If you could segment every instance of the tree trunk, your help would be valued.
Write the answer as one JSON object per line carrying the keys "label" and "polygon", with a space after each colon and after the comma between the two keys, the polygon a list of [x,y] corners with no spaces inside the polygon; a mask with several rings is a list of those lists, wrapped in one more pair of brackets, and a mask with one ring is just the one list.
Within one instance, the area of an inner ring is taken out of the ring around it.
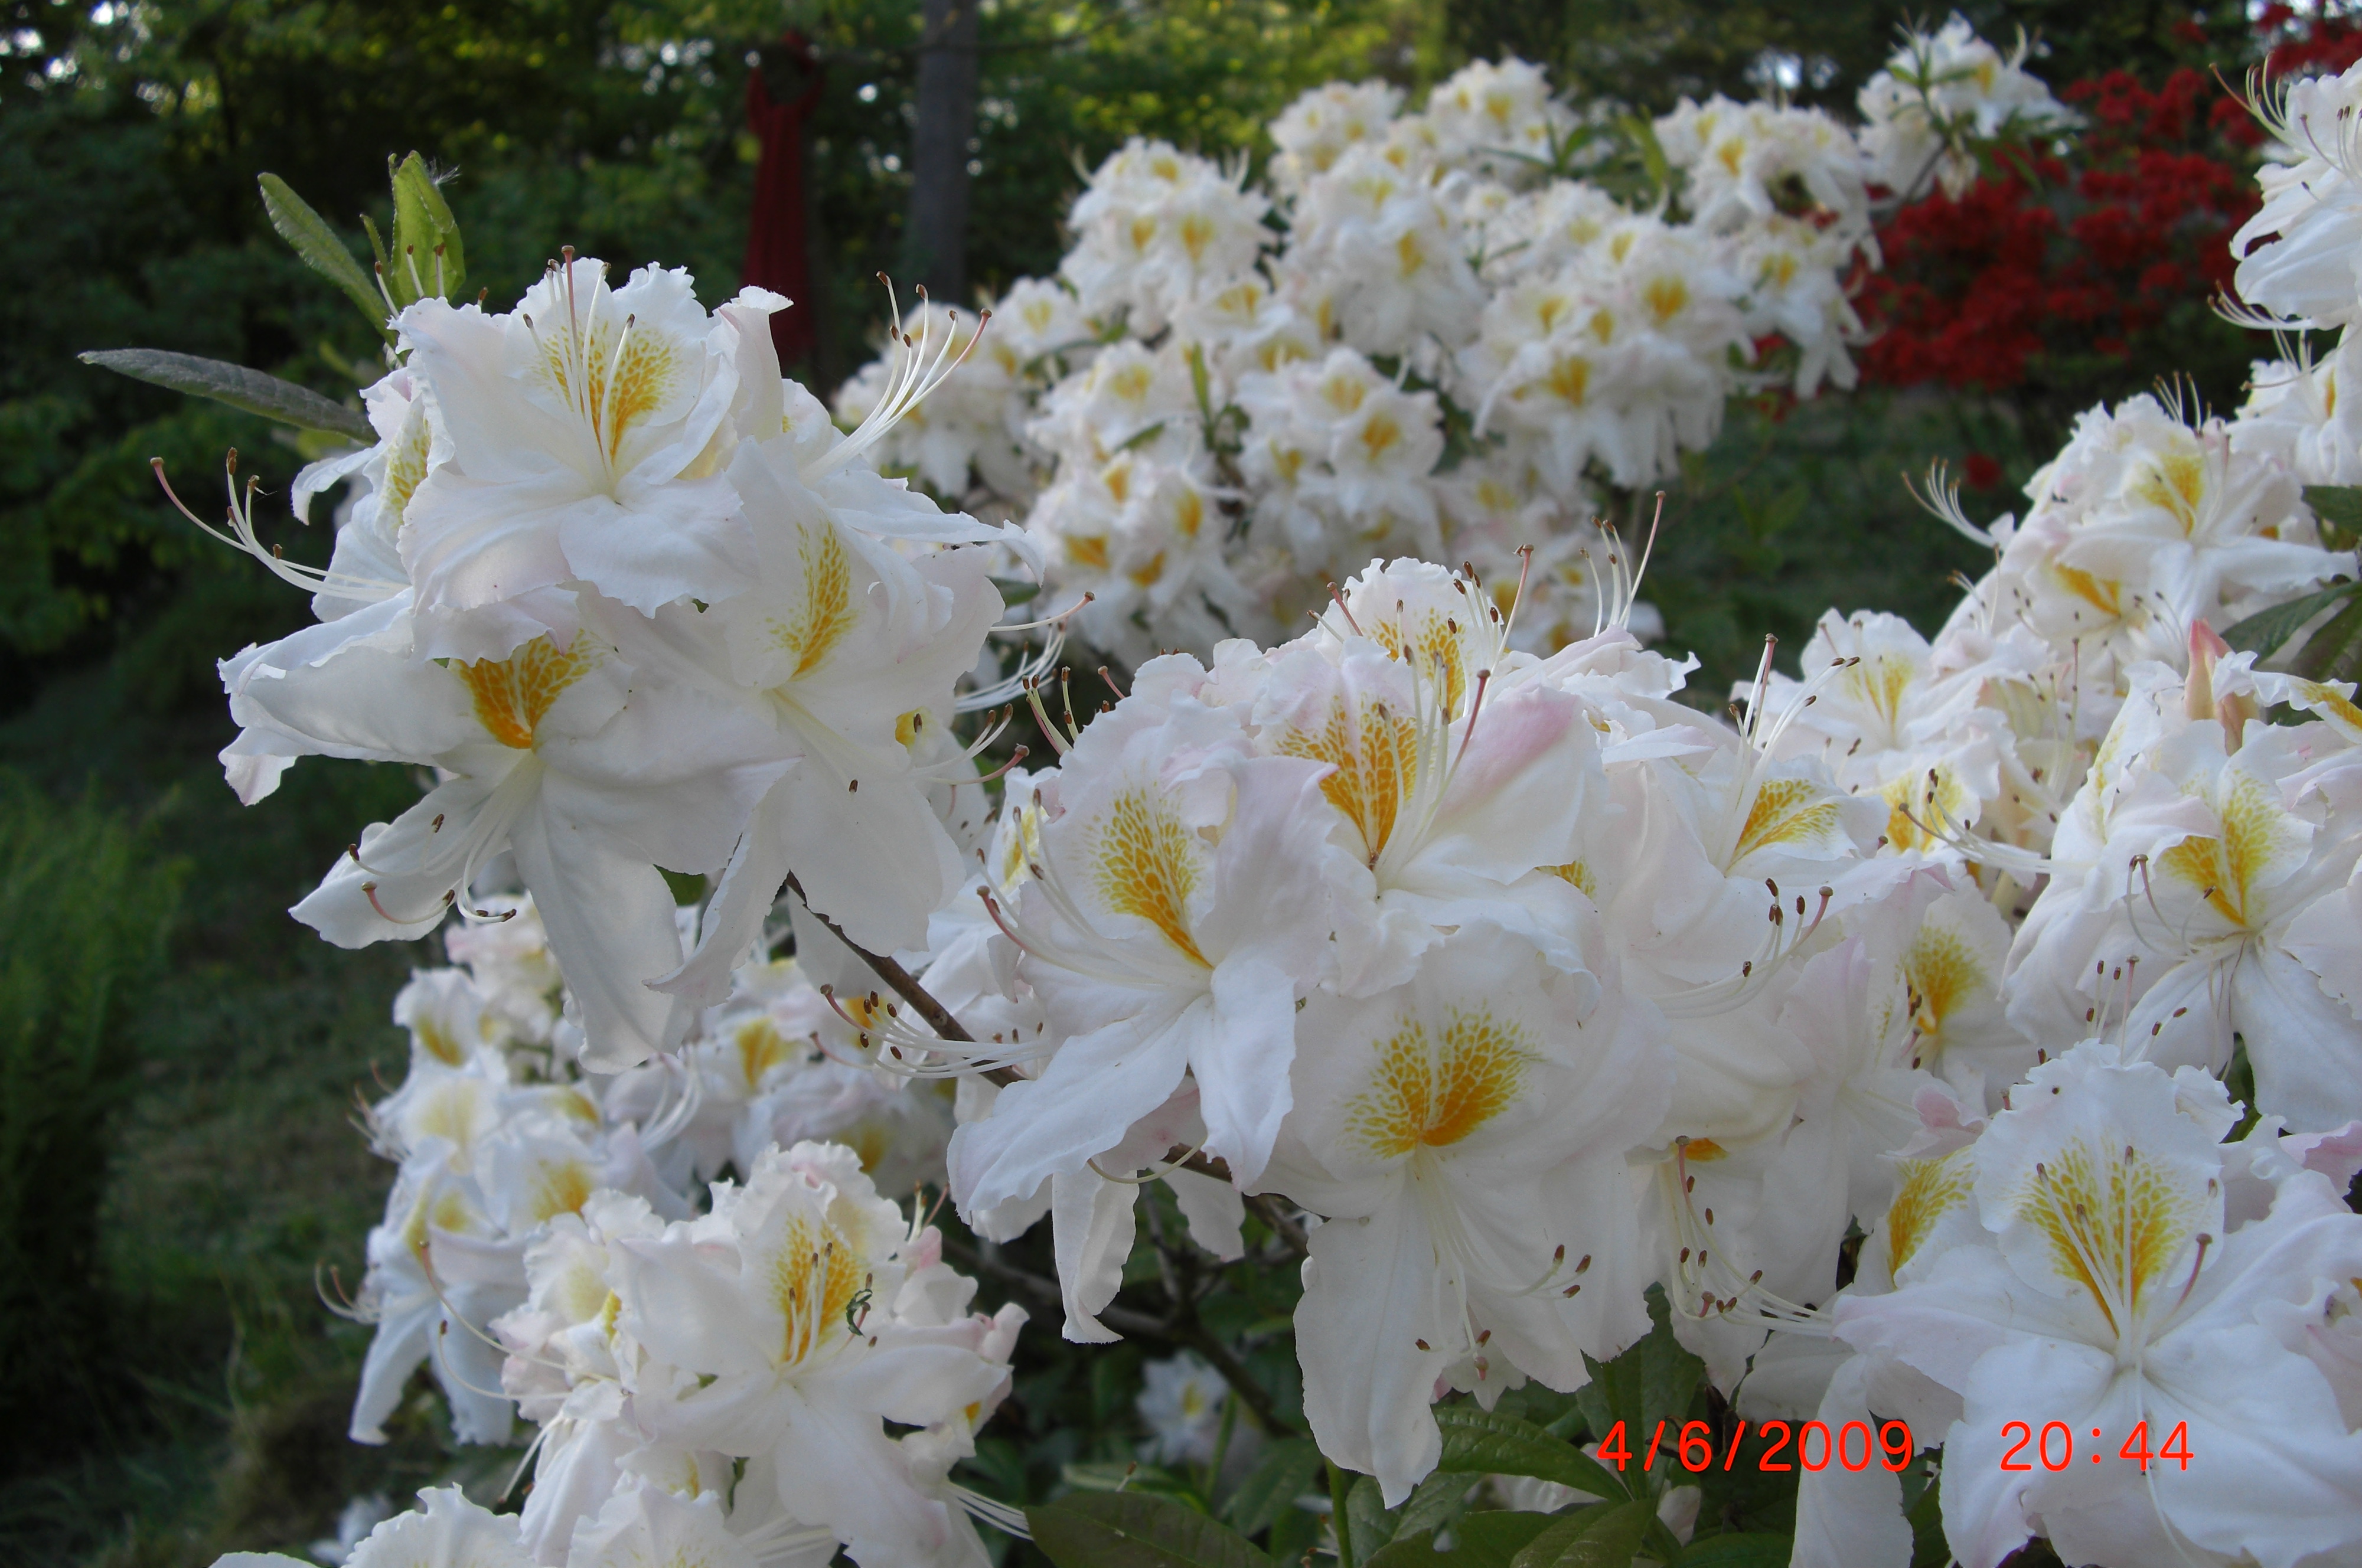
{"label": "tree trunk", "polygon": [[902,265],[907,282],[925,284],[933,299],[951,305],[966,304],[966,237],[970,195],[969,143],[973,128],[978,70],[978,15],[977,0],[924,0],[917,74],[916,112],[911,160],[913,181],[905,230]]}

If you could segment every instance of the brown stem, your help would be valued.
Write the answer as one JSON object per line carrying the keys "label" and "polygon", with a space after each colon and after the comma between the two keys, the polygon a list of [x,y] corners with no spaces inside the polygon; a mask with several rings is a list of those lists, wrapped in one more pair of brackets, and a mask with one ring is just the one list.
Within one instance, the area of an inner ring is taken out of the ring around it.
{"label": "brown stem", "polygon": [[1244,1197],[1243,1201],[1248,1209],[1300,1258],[1308,1256],[1308,1238],[1302,1227],[1286,1214],[1281,1206],[1266,1194]]}
{"label": "brown stem", "polygon": [[[858,957],[927,1022],[940,1039],[975,1044],[977,1041],[941,1001],[932,996],[917,978],[890,955],[873,953],[852,942],[834,921],[811,907],[796,878],[790,873],[784,883],[814,919],[836,939]],[[1004,1086],[1018,1080],[1019,1075],[1010,1067],[985,1069],[978,1075],[990,1082]]]}
{"label": "brown stem", "polygon": [[[1194,1350],[1217,1372],[1273,1437],[1299,1436],[1298,1428],[1276,1413],[1269,1391],[1256,1381],[1250,1370],[1197,1320],[1193,1308],[1185,1308],[1174,1321],[1163,1320],[1111,1303],[1096,1314],[1100,1321],[1124,1334]],[[1063,1307],[1064,1297],[1057,1283],[944,1238],[944,1252],[961,1266],[992,1275],[1026,1292],[1045,1304]]]}

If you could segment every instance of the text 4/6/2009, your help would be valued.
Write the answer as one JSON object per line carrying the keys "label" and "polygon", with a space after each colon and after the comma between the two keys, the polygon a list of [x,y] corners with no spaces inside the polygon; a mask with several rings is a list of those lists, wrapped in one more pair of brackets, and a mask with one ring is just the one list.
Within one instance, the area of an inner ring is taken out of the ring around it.
{"label": "text 4/6/2009", "polygon": [[[1761,1450],[1754,1458],[1754,1467],[1764,1472],[1822,1471],[1834,1463],[1852,1472],[1866,1469],[1874,1459],[1890,1471],[1900,1472],[1910,1464],[1917,1447],[1907,1424],[1897,1419],[1872,1428],[1869,1421],[1846,1421],[1833,1432],[1827,1424],[1814,1419],[1794,1427],[1783,1420],[1767,1421],[1756,1429]],[[1714,1424],[1696,1419],[1683,1423],[1667,1451],[1668,1421],[1657,1422],[1639,1463],[1643,1474],[1655,1468],[1661,1452],[1689,1473],[1735,1469],[1745,1443],[1749,1423],[1742,1419],[1718,1452]],[[2032,1471],[2036,1461],[2051,1472],[2069,1469],[2075,1460],[2075,1432],[2063,1422],[2050,1421],[2037,1430],[2025,1421],[2004,1422],[2001,1436],[2018,1439],[2003,1455],[1999,1467],[2006,1471]],[[2137,1463],[2145,1473],[2151,1464],[2172,1461],[2186,1472],[2191,1461],[2186,1423],[2177,1423],[2161,1446],[2151,1451],[2148,1422],[2141,1421],[2127,1435],[2114,1457]],[[1634,1459],[1625,1422],[1617,1421],[1595,1450],[1597,1458],[1622,1473]],[[2100,1428],[2090,1432],[2097,1447],[2085,1456],[2094,1465],[2108,1456]]]}
{"label": "text 4/6/2009", "polygon": [[[1868,1421],[1846,1421],[1833,1433],[1827,1424],[1815,1419],[1794,1427],[1781,1420],[1766,1421],[1755,1430],[1762,1451],[1754,1456],[1755,1467],[1766,1472],[1822,1471],[1834,1463],[1848,1470],[1865,1470],[1874,1459],[1888,1470],[1899,1472],[1909,1465],[1916,1448],[1906,1422],[1889,1419],[1874,1430]],[[1738,1422],[1726,1447],[1716,1452],[1715,1425],[1702,1420],[1685,1421],[1666,1449],[1670,1421],[1659,1420],[1639,1462],[1643,1474],[1654,1468],[1661,1450],[1690,1473],[1736,1469],[1749,1425],[1744,1419]],[[1634,1458],[1624,1421],[1616,1422],[1596,1449],[1597,1459],[1622,1473]]]}

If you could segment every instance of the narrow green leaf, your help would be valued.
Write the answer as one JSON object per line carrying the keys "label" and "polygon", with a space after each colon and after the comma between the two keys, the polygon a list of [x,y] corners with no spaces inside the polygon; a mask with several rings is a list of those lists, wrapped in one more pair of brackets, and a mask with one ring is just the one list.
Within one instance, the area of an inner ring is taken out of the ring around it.
{"label": "narrow green leaf", "polygon": [[398,283],[383,240],[375,224],[368,215],[362,214],[360,221],[371,246],[377,276],[382,279],[398,305],[408,302],[401,291],[404,285]]}
{"label": "narrow green leaf", "polygon": [[1162,433],[1166,422],[1160,419],[1142,428],[1119,445],[1115,451],[1120,453],[1132,450],[1157,437]]}
{"label": "narrow green leaf", "polygon": [[309,389],[256,370],[218,360],[154,349],[136,348],[86,352],[79,356],[81,361],[190,395],[201,396],[299,428],[328,431],[373,444],[377,436],[361,414]]}
{"label": "narrow green leaf", "polygon": [[1674,1561],[1678,1568],[1787,1568],[1794,1550],[1792,1537],[1764,1533],[1735,1533],[1717,1535],[1696,1540]]}
{"label": "narrow green leaf", "polygon": [[1644,1499],[1589,1508],[1562,1517],[1512,1559],[1512,1568],[1628,1568],[1655,1518],[1653,1506]]}
{"label": "narrow green leaf", "polygon": [[398,163],[389,158],[394,212],[393,248],[390,270],[399,273],[402,281],[396,285],[397,298],[406,287],[412,298],[432,296],[449,298],[458,293],[465,277],[464,254],[456,221],[420,154],[414,150]]}
{"label": "narrow green leaf", "polygon": [[2268,609],[2234,624],[2221,634],[2234,650],[2256,652],[2261,657],[2268,657],[2281,648],[2309,622],[2336,601],[2355,594],[2362,584],[2344,584]]}
{"label": "narrow green leaf", "polygon": [[1204,1514],[1171,1499],[1136,1492],[1081,1494],[1025,1510],[1029,1529],[1036,1547],[1059,1568],[1271,1568],[1271,1561],[1241,1536]]}
{"label": "narrow green leaf", "polygon": [[1042,587],[1039,583],[1019,580],[995,577],[991,580],[1000,593],[1005,606],[1011,607],[1027,602],[1038,596]]}
{"label": "narrow green leaf", "polygon": [[1068,1463],[1060,1472],[1065,1485],[1079,1491],[1100,1492],[1137,1491],[1186,1498],[1195,1496],[1194,1490],[1184,1478],[1157,1466],[1120,1462]]}
{"label": "narrow green leaf", "polygon": [[2362,676],[2362,599],[2351,603],[2308,637],[2304,646],[2290,666],[2294,673],[2316,680],[2354,680]]}
{"label": "narrow green leaf", "polygon": [[266,172],[258,177],[262,199],[274,229],[308,265],[341,288],[367,315],[374,328],[392,341],[386,322],[391,310],[368,272],[362,270],[330,226],[281,177]]}
{"label": "narrow green leaf", "polygon": [[1222,1509],[1224,1518],[1242,1532],[1253,1536],[1266,1529],[1294,1507],[1298,1497],[1319,1490],[1323,1462],[1316,1445],[1309,1439],[1293,1438],[1270,1443],[1232,1493]]}
{"label": "narrow green leaf", "polygon": [[1623,1500],[1631,1492],[1617,1475],[1568,1442],[1530,1423],[1473,1405],[1439,1406],[1433,1412],[1442,1434],[1442,1452],[1438,1470],[1529,1476],[1561,1483],[1586,1495],[1606,1500]]}

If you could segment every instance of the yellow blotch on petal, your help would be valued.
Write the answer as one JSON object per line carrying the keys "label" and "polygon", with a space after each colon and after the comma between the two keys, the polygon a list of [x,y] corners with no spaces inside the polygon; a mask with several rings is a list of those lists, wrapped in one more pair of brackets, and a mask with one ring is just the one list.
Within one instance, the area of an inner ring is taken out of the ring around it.
{"label": "yellow blotch on petal", "polygon": [[1110,375],[1107,387],[1110,394],[1126,403],[1137,403],[1145,400],[1153,384],[1153,368],[1150,364],[1135,361],[1120,368]]}
{"label": "yellow blotch on petal", "polygon": [[1903,703],[1917,672],[1909,660],[1886,654],[1872,654],[1848,667],[1839,676],[1840,689],[1877,713],[1892,732],[1899,725]]}
{"label": "yellow blotch on petal", "polygon": [[863,1286],[863,1269],[857,1252],[842,1231],[828,1222],[800,1214],[789,1222],[780,1250],[770,1262],[771,1296],[783,1320],[780,1364],[797,1364],[836,1339],[852,1335],[847,1311]]}
{"label": "yellow blotch on petal", "polygon": [[2113,580],[2105,580],[2076,568],[2054,561],[2049,567],[2068,591],[2112,620],[2121,619],[2125,612],[2122,584]]}
{"label": "yellow blotch on petal", "polygon": [[1460,632],[1454,621],[1439,612],[1427,611],[1413,626],[1405,617],[1374,620],[1365,626],[1366,634],[1393,657],[1411,663],[1419,679],[1431,679],[1440,673],[1444,683],[1444,705],[1447,712],[1456,713],[1469,681]]}
{"label": "yellow blotch on petal", "polygon": [[690,348],[655,331],[638,329],[603,315],[587,337],[579,326],[538,334],[543,378],[587,425],[603,458],[613,466],[629,432],[660,410],[690,372]]}
{"label": "yellow blotch on petal", "polygon": [[1920,1037],[1919,1063],[1927,1064],[1943,1050],[1945,1021],[1992,996],[1996,980],[1978,955],[1959,933],[1940,926],[1924,925],[1904,954],[1902,969],[1912,1010],[1912,1023]]}
{"label": "yellow blotch on petal", "polygon": [[538,725],[562,693],[598,666],[602,656],[588,632],[579,634],[570,647],[561,650],[547,635],[533,639],[502,660],[454,661],[449,667],[469,689],[477,719],[497,742],[518,750],[533,748]]}
{"label": "yellow blotch on petal", "polygon": [[1416,724],[1409,719],[1389,712],[1382,703],[1352,710],[1340,700],[1331,703],[1322,724],[1315,731],[1292,731],[1280,737],[1277,748],[1283,755],[1310,758],[1331,765],[1334,770],[1320,781],[1323,796],[1355,825],[1365,853],[1365,863],[1374,867],[1387,842],[1416,770]]}
{"label": "yellow blotch on petal", "polygon": [[1979,802],[1954,768],[1945,764],[1932,769],[1902,775],[1880,787],[1880,794],[1890,809],[1885,834],[1891,845],[1899,850],[1933,849],[1938,842],[1933,832],[1946,819],[1964,823],[1972,819]]}
{"label": "yellow blotch on petal", "polygon": [[744,1083],[751,1088],[759,1084],[769,1071],[790,1061],[800,1055],[771,1018],[761,1015],[740,1023],[732,1032],[731,1041],[738,1058],[738,1065]]}
{"label": "yellow blotch on petal", "polygon": [[2101,1155],[2079,1140],[2055,1158],[2039,1164],[2015,1194],[2014,1213],[2043,1235],[2058,1273],[2083,1286],[2119,1333],[2139,1317],[2146,1295],[2161,1282],[2191,1237],[2202,1212],[2196,1195],[2156,1162],[2130,1146],[2117,1155]]}
{"label": "yellow blotch on petal", "polygon": [[1595,875],[1585,863],[1578,860],[1560,865],[1544,867],[1540,869],[1572,885],[1589,898],[1596,900],[1597,896]]}
{"label": "yellow blotch on petal", "polygon": [[466,1061],[466,1048],[436,1019],[425,1015],[412,1025],[413,1040],[429,1055],[447,1066],[456,1067]]}
{"label": "yellow blotch on petal", "polygon": [[1683,310],[1691,299],[1686,284],[1680,277],[1661,276],[1650,281],[1644,289],[1643,295],[1656,320],[1661,324],[1666,323]]}
{"label": "yellow blotch on petal", "polygon": [[2350,739],[2362,740],[2362,707],[2357,707],[2347,692],[2342,691],[2334,685],[2301,679],[2294,682],[2301,697]]}
{"label": "yellow blotch on petal", "polygon": [[2305,844],[2295,819],[2279,806],[2265,785],[2251,776],[2235,772],[2222,799],[2212,801],[2224,830],[2221,837],[2191,836],[2158,854],[2155,863],[2164,874],[2199,889],[2204,901],[2235,926],[2247,927],[2258,878],[2292,853],[2301,855]]}
{"label": "yellow blotch on petal", "polygon": [[423,414],[406,418],[388,453],[385,479],[380,491],[381,513],[394,519],[397,532],[410,497],[426,475],[429,453],[430,431]]}
{"label": "yellow blotch on petal", "polygon": [[1812,782],[1803,778],[1771,778],[1761,783],[1751,804],[1731,856],[1733,865],[1757,850],[1775,845],[1809,845],[1841,831],[1840,803]]}
{"label": "yellow blotch on petal", "polygon": [[1899,1163],[1897,1191],[1886,1219],[1890,1269],[1900,1269],[1913,1255],[1945,1214],[1967,1201],[1971,1194],[1973,1171],[1962,1150],[1943,1157],[1904,1160]]}
{"label": "yellow blotch on petal", "polygon": [[769,626],[774,645],[793,660],[787,679],[802,679],[822,668],[852,631],[856,621],[849,553],[833,523],[812,527],[800,525],[799,557],[801,574],[799,601],[789,614],[773,618]]}
{"label": "yellow blotch on petal", "polygon": [[594,1175],[581,1161],[563,1160],[543,1164],[535,1171],[528,1209],[537,1220],[546,1220],[560,1213],[578,1213],[597,1186]]}
{"label": "yellow blotch on petal", "polygon": [[1551,393],[1571,406],[1583,407],[1587,401],[1591,366],[1589,360],[1580,356],[1566,355],[1554,358],[1543,383]]}
{"label": "yellow blotch on petal", "polygon": [[1397,1158],[1421,1149],[1442,1149],[1460,1143],[1514,1104],[1522,1091],[1526,1072],[1534,1057],[1522,1031],[1482,1005],[1451,1010],[1440,1040],[1418,1019],[1404,1017],[1393,1034],[1375,1043],[1376,1065],[1369,1087],[1348,1103],[1346,1133],[1377,1158]]}
{"label": "yellow blotch on petal", "polygon": [[2181,448],[2152,458],[2133,483],[2132,490],[2136,498],[2160,508],[2175,518],[2186,537],[2194,533],[2207,490],[2207,462],[2202,451]]}
{"label": "yellow blotch on petal", "polygon": [[1200,841],[1158,793],[1143,786],[1120,790],[1099,826],[1092,863],[1098,895],[1112,911],[1146,921],[1187,958],[1209,967],[1187,927],[1187,903],[1201,880]]}
{"label": "yellow blotch on petal", "polygon": [[1191,213],[1182,218],[1178,226],[1178,235],[1193,263],[1202,261],[1204,249],[1210,244],[1215,235],[1215,226],[1211,220],[1202,214]]}

